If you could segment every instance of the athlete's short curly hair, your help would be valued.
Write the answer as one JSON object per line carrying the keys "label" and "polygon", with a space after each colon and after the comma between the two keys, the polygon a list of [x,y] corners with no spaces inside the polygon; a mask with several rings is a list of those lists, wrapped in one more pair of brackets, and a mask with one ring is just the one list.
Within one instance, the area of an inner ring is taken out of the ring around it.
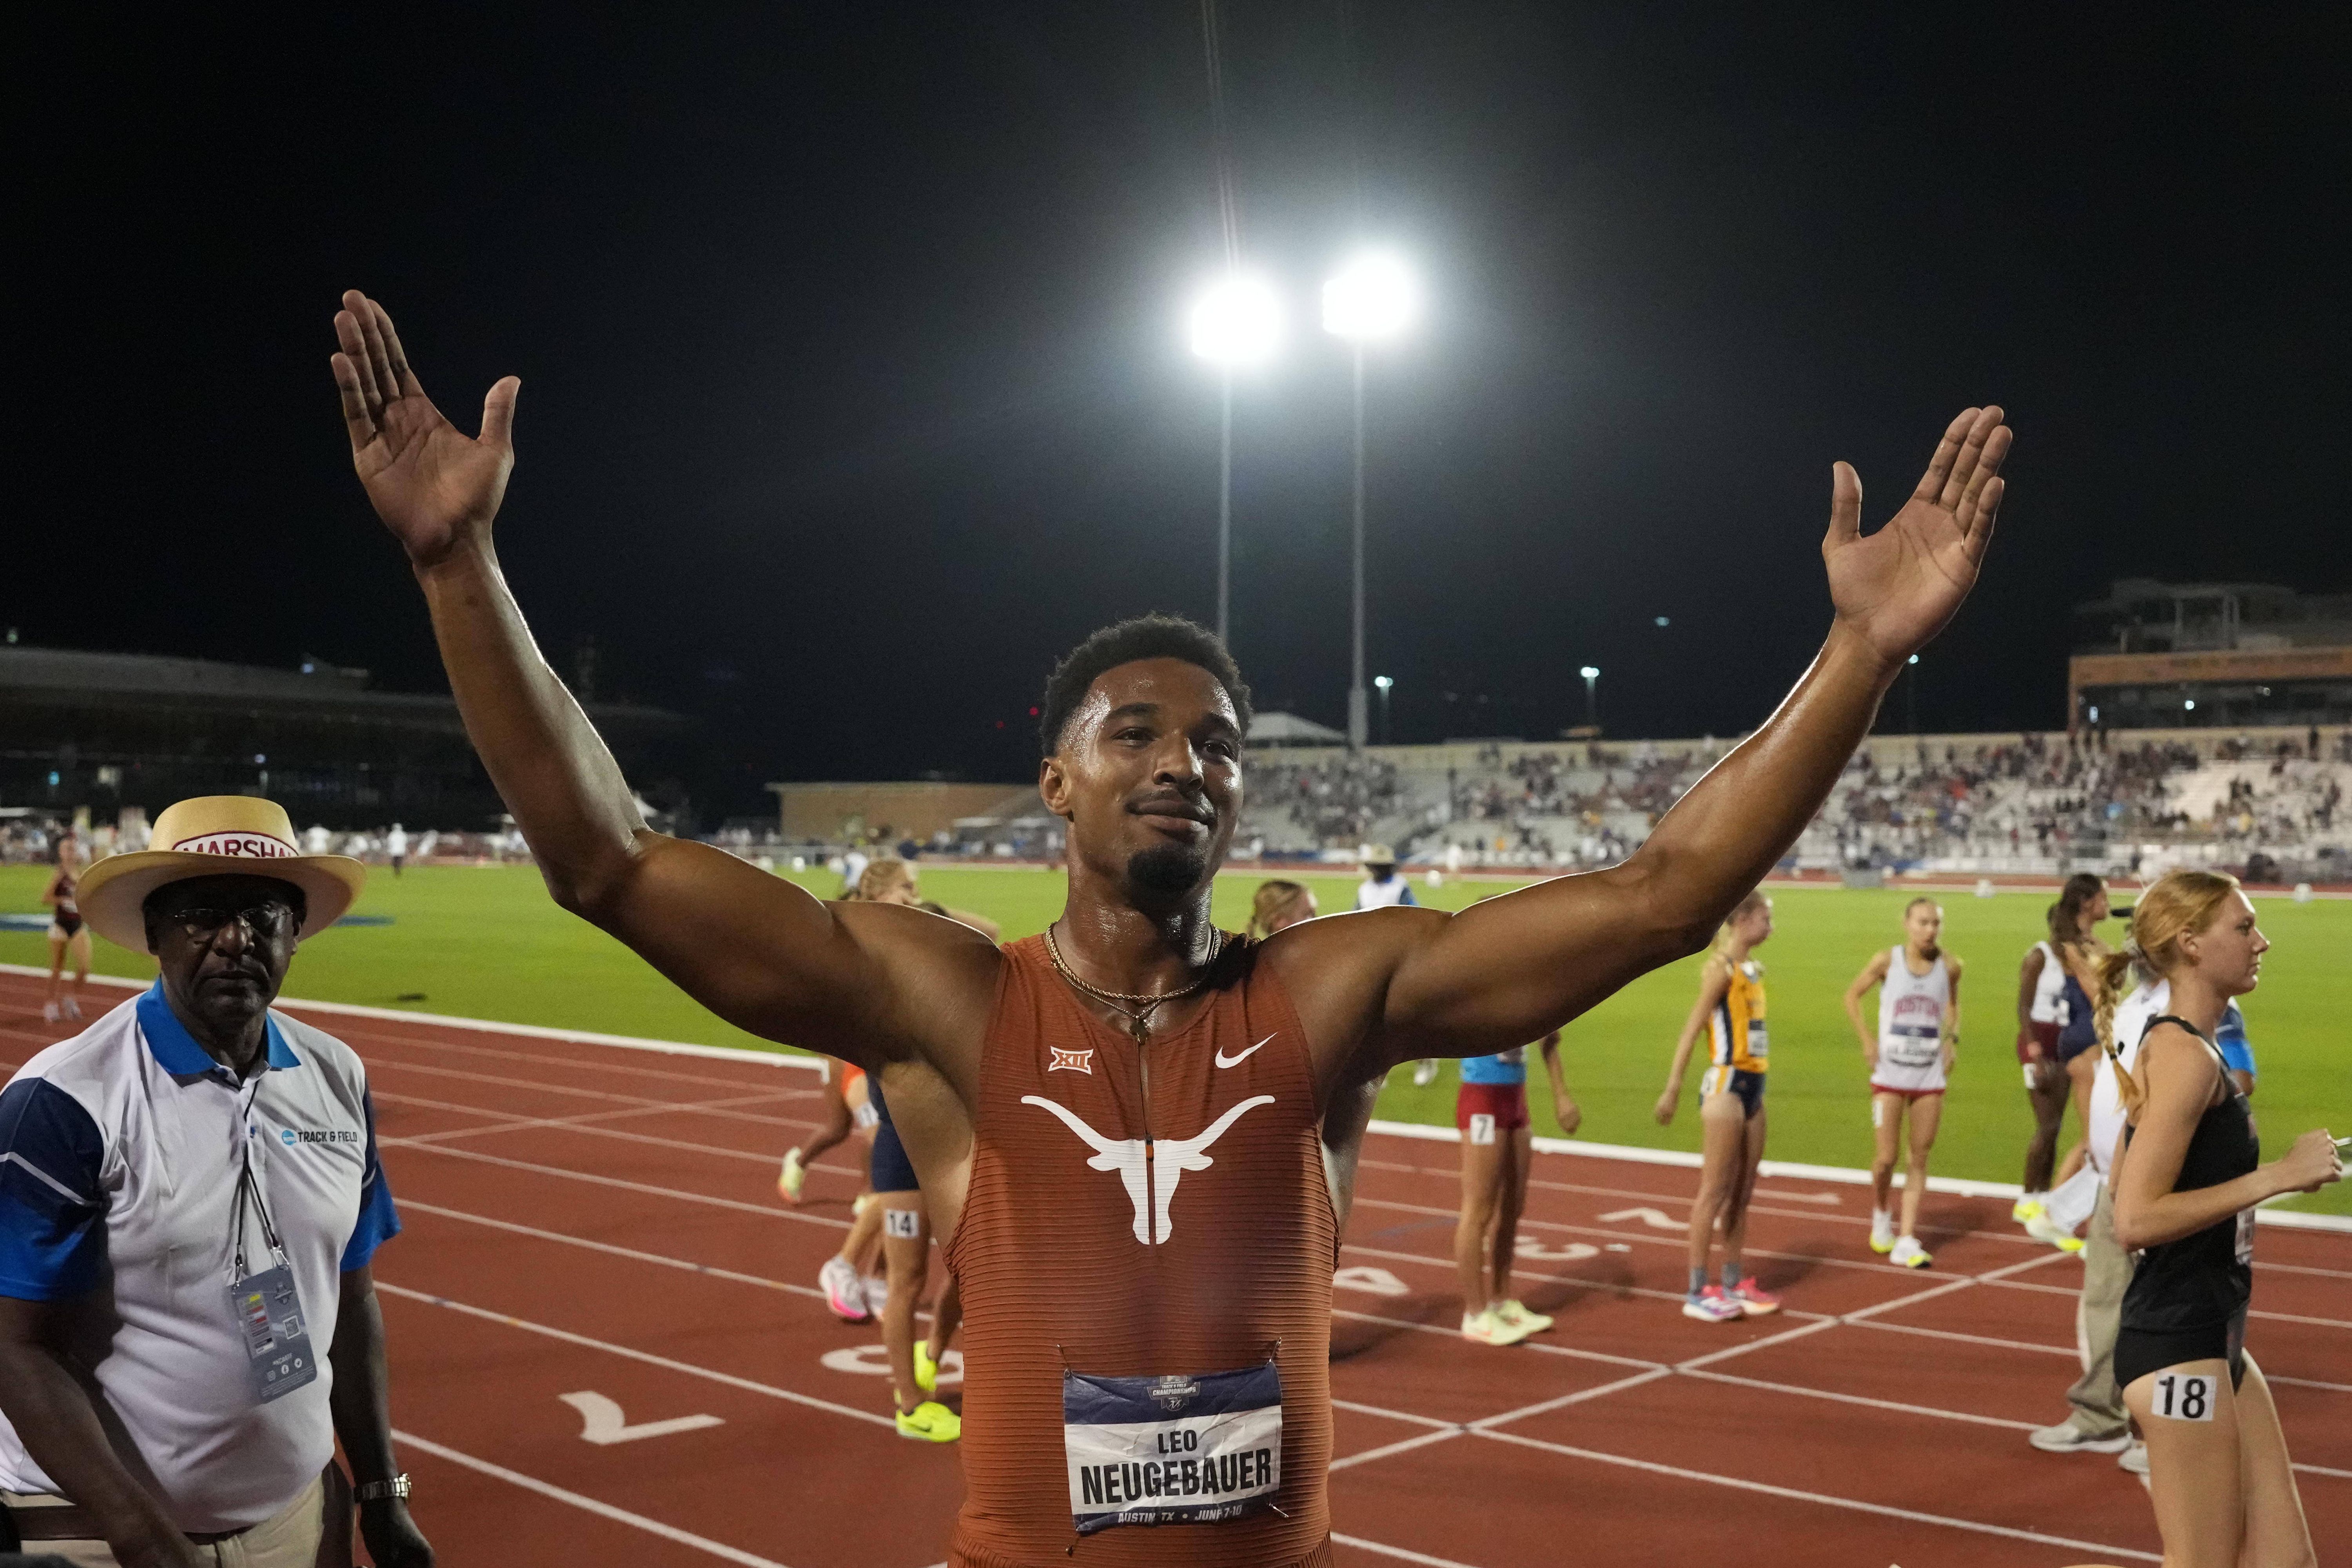
{"label": "athlete's short curly hair", "polygon": [[1057,665],[1049,678],[1040,709],[1040,737],[1043,755],[1051,756],[1058,750],[1064,729],[1096,678],[1120,665],[1152,658],[1172,658],[1191,663],[1206,671],[1221,684],[1235,709],[1237,722],[1245,737],[1252,720],[1251,693],[1226,646],[1213,632],[1186,618],[1154,613],[1124,620],[1097,630],[1071,650]]}

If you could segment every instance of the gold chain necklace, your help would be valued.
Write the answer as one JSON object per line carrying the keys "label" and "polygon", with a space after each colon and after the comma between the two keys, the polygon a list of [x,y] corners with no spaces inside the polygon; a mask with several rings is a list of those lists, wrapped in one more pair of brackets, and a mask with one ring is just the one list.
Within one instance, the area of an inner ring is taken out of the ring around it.
{"label": "gold chain necklace", "polygon": [[[1129,1032],[1139,1047],[1149,1042],[1151,1018],[1160,1005],[1195,994],[1207,985],[1223,945],[1224,932],[1216,930],[1212,953],[1200,978],[1178,990],[1156,994],[1126,994],[1111,992],[1095,986],[1079,978],[1062,957],[1050,924],[1044,934],[1051,963],[1059,976],[1073,988],[1113,1009],[1129,1020]],[[1125,1005],[1130,1003],[1143,1004],[1139,1009]]]}

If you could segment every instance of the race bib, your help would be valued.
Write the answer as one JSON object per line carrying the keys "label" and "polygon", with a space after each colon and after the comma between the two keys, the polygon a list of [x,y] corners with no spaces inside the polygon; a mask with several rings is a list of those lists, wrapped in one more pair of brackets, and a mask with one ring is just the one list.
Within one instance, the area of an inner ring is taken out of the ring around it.
{"label": "race bib", "polygon": [[1925,1029],[1914,1034],[1909,1026],[1897,1026],[1882,1040],[1880,1051],[1882,1059],[1890,1065],[1909,1068],[1925,1068],[1939,1061],[1941,1050],[1940,1030]]}
{"label": "race bib", "polygon": [[1282,1414],[1279,1371],[1271,1360],[1257,1367],[1196,1376],[1108,1377],[1065,1372],[1065,1434],[1069,1494],[1076,1531],[1082,1536],[1115,1526],[1223,1522],[1270,1506],[1281,1485]]}
{"label": "race bib", "polygon": [[1769,1053],[1769,1036],[1766,1027],[1760,1021],[1751,1021],[1748,1032],[1748,1054],[1751,1058],[1759,1059],[1765,1058]]}
{"label": "race bib", "polygon": [[2151,1414],[2160,1418],[2196,1422],[2210,1422],[2213,1417],[2218,1379],[2210,1375],[2166,1373],[2155,1378],[2151,1399]]}
{"label": "race bib", "polygon": [[885,1208],[884,1213],[885,1235],[896,1239],[915,1240],[920,1237],[920,1211]]}
{"label": "race bib", "polygon": [[2236,1217],[2235,1249],[2235,1260],[2241,1264],[2251,1264],[2254,1244],[2256,1212],[2255,1207],[2250,1206],[2239,1212]]}
{"label": "race bib", "polygon": [[1492,1113],[1473,1113],[1469,1118],[1468,1134],[1470,1142],[1475,1145],[1491,1145],[1496,1142],[1496,1119]]}

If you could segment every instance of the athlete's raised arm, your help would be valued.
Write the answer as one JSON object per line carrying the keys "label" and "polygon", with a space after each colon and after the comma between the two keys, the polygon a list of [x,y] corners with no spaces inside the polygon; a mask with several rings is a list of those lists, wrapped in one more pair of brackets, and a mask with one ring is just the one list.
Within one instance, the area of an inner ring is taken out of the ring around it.
{"label": "athlete's raised arm", "polygon": [[1859,744],[1903,662],[1949,621],[1976,579],[2002,499],[1999,471],[2012,439],[1998,407],[1967,410],[1952,421],[1912,496],[1886,526],[1863,536],[1861,480],[1849,464],[1835,464],[1831,522],[1822,547],[1836,614],[1822,651],[1775,713],[1670,810],[1641,849],[1617,868],[1524,889],[1449,917],[1433,911],[1392,910],[1311,923],[1283,938],[1330,952],[1334,979],[1318,983],[1312,959],[1285,975],[1331,1030],[1389,1059],[1492,1052],[1544,1034],[1649,969],[1702,948],[1729,910],[1771,869],[1812,817]]}
{"label": "athlete's raised arm", "polygon": [[984,1018],[998,959],[986,937],[952,921],[888,903],[829,905],[715,848],[653,833],[643,822],[614,759],[536,646],[498,564],[490,532],[514,460],[511,433],[519,380],[504,377],[487,395],[479,437],[466,437],[427,399],[383,306],[352,290],[334,321],[341,351],[331,359],[357,472],[379,516],[405,550],[426,598],[444,662],[470,738],[529,843],[555,900],[623,940],[709,1008],[750,1031],[866,1064],[916,1053],[931,1018],[971,1030],[975,1062],[979,1025],[954,1021]]}

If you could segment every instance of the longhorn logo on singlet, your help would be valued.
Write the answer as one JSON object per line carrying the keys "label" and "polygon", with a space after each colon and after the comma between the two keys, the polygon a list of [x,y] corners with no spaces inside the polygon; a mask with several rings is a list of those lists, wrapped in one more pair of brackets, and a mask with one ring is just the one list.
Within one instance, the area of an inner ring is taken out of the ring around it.
{"label": "longhorn logo on singlet", "polygon": [[1132,1232],[1139,1244],[1166,1244],[1173,1231],[1170,1207],[1183,1173],[1207,1170],[1214,1162],[1205,1152],[1245,1113],[1259,1105],[1275,1103],[1273,1095],[1257,1095],[1236,1103],[1194,1139],[1159,1140],[1150,1145],[1141,1138],[1115,1140],[1105,1137],[1062,1104],[1040,1096],[1024,1094],[1021,1101],[1050,1111],[1096,1153],[1086,1163],[1089,1169],[1118,1173],[1134,1209]]}

